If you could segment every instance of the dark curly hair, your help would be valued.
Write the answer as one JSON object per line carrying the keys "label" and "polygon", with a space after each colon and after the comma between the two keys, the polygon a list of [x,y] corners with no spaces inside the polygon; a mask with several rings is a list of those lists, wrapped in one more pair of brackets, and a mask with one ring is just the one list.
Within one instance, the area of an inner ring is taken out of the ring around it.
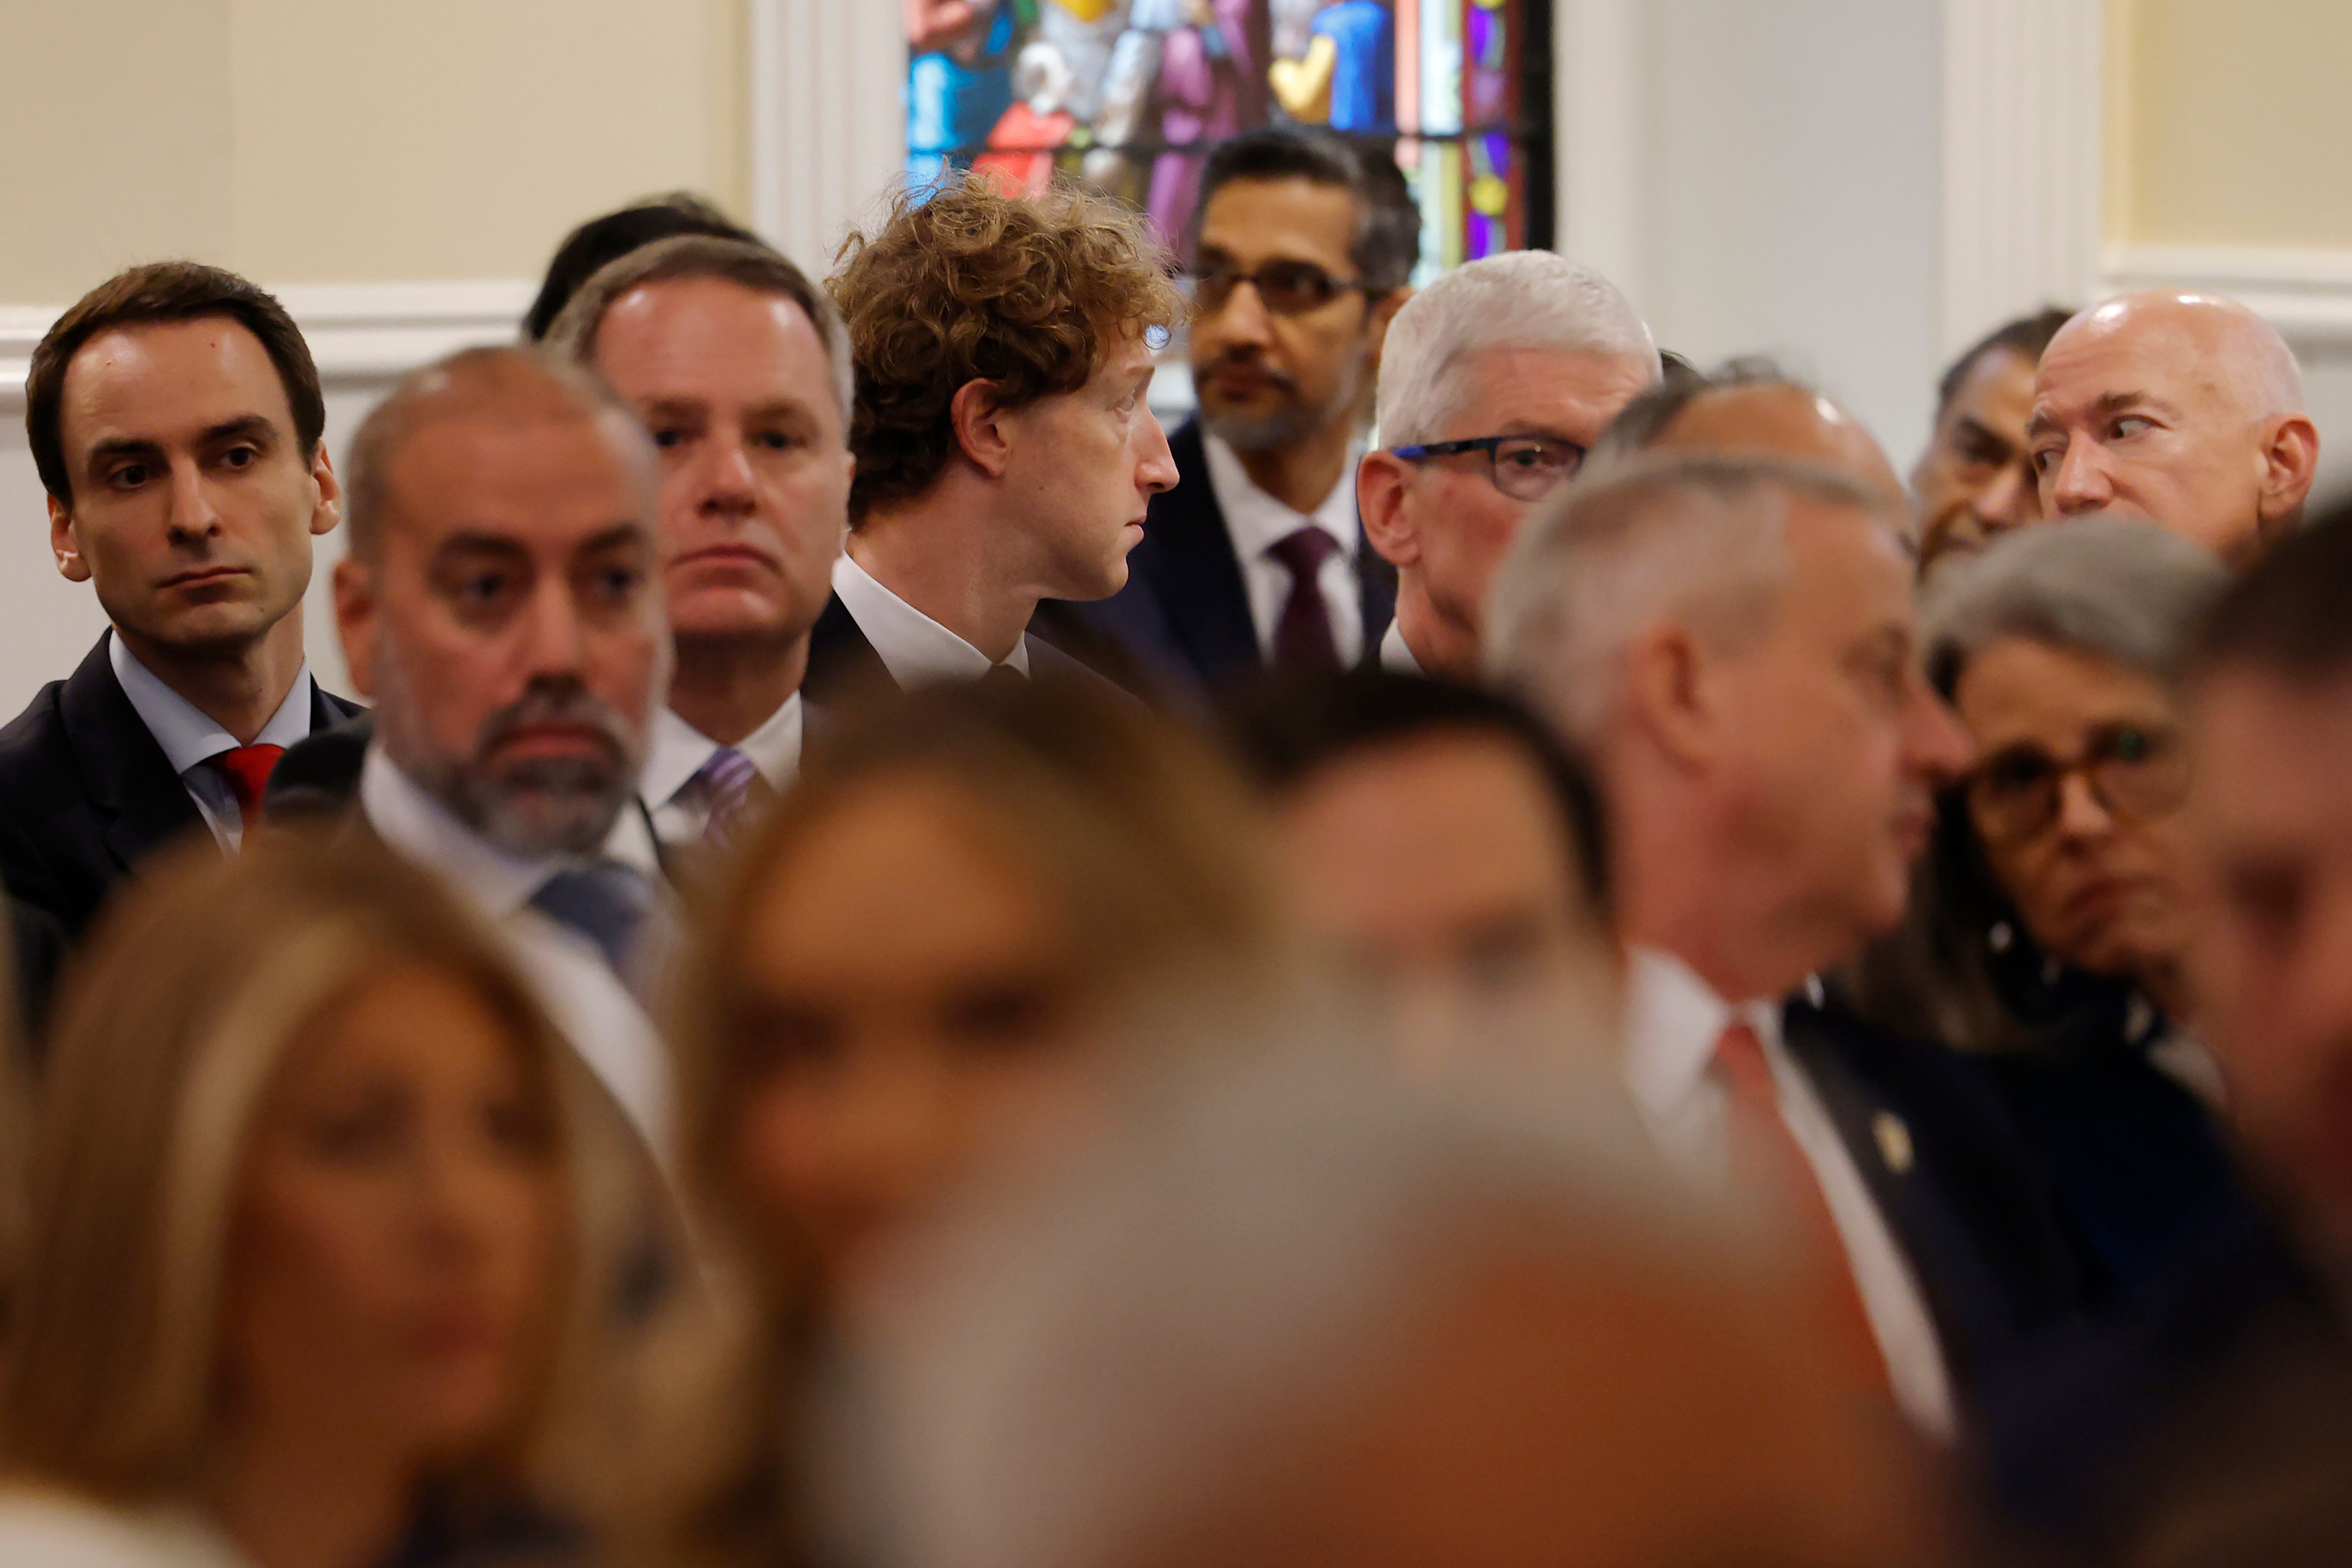
{"label": "dark curly hair", "polygon": [[847,326],[856,371],[856,404],[849,442],[857,462],[849,509],[854,522],[874,509],[919,496],[940,477],[955,447],[950,402],[973,379],[992,382],[1006,405],[1017,408],[1085,385],[1110,343],[1125,331],[1171,328],[1183,311],[1165,252],[1134,213],[1103,195],[1066,183],[1030,199],[1004,195],[985,180],[968,180],[944,188],[900,195],[879,229],[848,237],[828,285]]}

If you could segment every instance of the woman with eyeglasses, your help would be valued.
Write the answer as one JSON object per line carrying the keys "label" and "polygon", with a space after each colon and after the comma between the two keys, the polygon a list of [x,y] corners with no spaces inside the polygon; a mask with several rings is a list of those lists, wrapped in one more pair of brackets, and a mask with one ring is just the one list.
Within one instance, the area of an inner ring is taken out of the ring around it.
{"label": "woman with eyeglasses", "polygon": [[2195,1005],[2182,976],[2191,914],[2182,883],[2181,811],[2189,784],[2172,673],[2192,623],[2227,582],[2224,570],[2207,553],[2147,522],[2094,518],[2017,532],[1940,576],[1925,610],[1928,675],[1977,742],[1978,761],[1945,795],[1933,848],[1918,870],[1910,920],[1840,977],[1841,1001],[1879,1027],[1967,1051],[1980,1064],[2047,1171],[2053,1210],[2080,1246],[2094,1310],[2132,1298],[2205,1215],[2235,1194],[2209,1106],[2223,1092],[2212,1063],[2194,1043]]}

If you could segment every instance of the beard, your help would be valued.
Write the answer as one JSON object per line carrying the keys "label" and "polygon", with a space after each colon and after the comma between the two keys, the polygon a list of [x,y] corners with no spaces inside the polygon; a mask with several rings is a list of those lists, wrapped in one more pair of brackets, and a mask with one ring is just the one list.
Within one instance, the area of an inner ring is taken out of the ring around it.
{"label": "beard", "polygon": [[[394,667],[388,667],[380,720],[389,754],[412,779],[467,826],[506,854],[526,860],[593,854],[602,847],[634,792],[643,760],[643,726],[633,727],[614,710],[572,678],[536,680],[517,701],[496,712],[483,724],[469,755],[436,755],[392,720],[407,710],[410,697]],[[593,731],[602,742],[592,755],[498,760],[500,748],[517,731],[549,724]]]}
{"label": "beard", "polygon": [[1319,403],[1308,403],[1302,395],[1296,379],[1244,356],[1227,356],[1205,368],[1202,378],[1227,361],[1245,362],[1249,370],[1276,383],[1282,398],[1274,409],[1259,414],[1221,411],[1202,400],[1199,416],[1202,427],[1238,451],[1270,451],[1299,444],[1337,419],[1354,418],[1369,379],[1363,355],[1353,356],[1331,395]]}

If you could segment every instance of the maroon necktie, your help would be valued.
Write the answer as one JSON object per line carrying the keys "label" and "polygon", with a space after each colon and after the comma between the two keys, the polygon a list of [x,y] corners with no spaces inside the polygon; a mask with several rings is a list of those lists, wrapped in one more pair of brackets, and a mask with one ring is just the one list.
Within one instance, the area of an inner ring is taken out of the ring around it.
{"label": "maroon necktie", "polygon": [[258,818],[267,781],[285,748],[271,744],[257,744],[236,747],[208,759],[226,774],[239,808],[243,829],[250,833]]}
{"label": "maroon necktie", "polygon": [[1274,642],[1274,663],[1279,668],[1336,670],[1340,665],[1328,607],[1319,584],[1320,567],[1340,547],[1332,535],[1320,527],[1307,525],[1275,542],[1268,552],[1290,572],[1293,582],[1278,619]]}

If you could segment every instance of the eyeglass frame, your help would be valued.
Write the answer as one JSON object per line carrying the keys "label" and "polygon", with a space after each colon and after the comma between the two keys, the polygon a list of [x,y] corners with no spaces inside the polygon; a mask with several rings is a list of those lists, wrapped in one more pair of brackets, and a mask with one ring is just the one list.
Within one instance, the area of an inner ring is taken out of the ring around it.
{"label": "eyeglass frame", "polygon": [[[2070,759],[2061,760],[2038,748],[2007,748],[1969,769],[1955,784],[1968,807],[1971,825],[1989,845],[2011,846],[2028,843],[2046,834],[2063,815],[2064,784],[2070,777],[2080,776],[2099,808],[2119,825],[2139,825],[2179,810],[2188,795],[2187,760],[2177,728],[2126,722],[2103,726],[2087,747]],[[2045,783],[2038,781],[2035,787],[2046,791],[2046,805],[2038,807],[2032,826],[1994,835],[1988,826],[1977,796],[1994,765],[2024,749],[2035,750],[2051,769]],[[2171,759],[2182,771],[2168,804],[2148,807],[2119,804],[2099,775],[2099,769],[2126,761],[2100,748],[2113,745],[2124,731],[2142,731],[2153,743],[2152,763]]]}
{"label": "eyeglass frame", "polygon": [[[1575,477],[1589,456],[1590,447],[1564,437],[1521,431],[1512,434],[1388,447],[1388,455],[1417,464],[1439,458],[1482,450],[1487,458],[1486,469],[1488,480],[1498,492],[1511,500],[1532,502],[1542,500],[1561,483]],[[1503,444],[1517,441],[1553,443],[1571,449],[1576,456],[1565,472],[1533,495],[1516,495],[1502,483],[1499,450]]]}
{"label": "eyeglass frame", "polygon": [[[1237,266],[1204,271],[1196,263],[1181,275],[1192,283],[1191,304],[1195,316],[1221,311],[1232,298],[1232,291],[1246,281],[1257,294],[1261,306],[1273,314],[1287,317],[1305,315],[1327,307],[1347,293],[1360,293],[1370,299],[1381,292],[1361,276],[1346,279],[1337,278],[1316,262],[1292,258],[1273,257],[1246,270]],[[1275,267],[1300,268],[1321,279],[1329,291],[1318,300],[1290,308],[1281,307],[1269,299],[1259,275]],[[1213,305],[1206,305],[1201,298],[1201,285],[1213,279],[1228,279],[1223,296]]]}

